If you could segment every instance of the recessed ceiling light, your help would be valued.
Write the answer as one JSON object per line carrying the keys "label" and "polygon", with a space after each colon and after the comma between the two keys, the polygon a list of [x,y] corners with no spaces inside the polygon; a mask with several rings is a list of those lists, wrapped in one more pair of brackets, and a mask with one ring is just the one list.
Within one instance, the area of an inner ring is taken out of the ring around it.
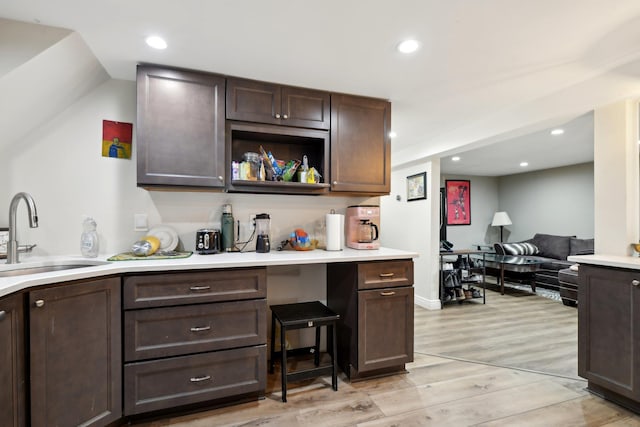
{"label": "recessed ceiling light", "polygon": [[455,156],[450,159],[455,162],[456,162],[460,160],[461,158],[459,156]]}
{"label": "recessed ceiling light", "polygon": [[402,41],[397,47],[397,50],[402,53],[408,54],[417,51],[419,47],[420,46],[418,41],[411,39],[410,39]]}
{"label": "recessed ceiling light", "polygon": [[521,162],[520,165],[521,167],[525,167],[529,165],[528,162]]}
{"label": "recessed ceiling light", "polygon": [[564,132],[564,130],[560,128],[556,128],[558,129],[555,129],[550,132],[552,136],[553,135],[562,135]]}
{"label": "recessed ceiling light", "polygon": [[389,137],[392,138],[392,139],[397,137],[397,133],[393,131],[390,131],[389,133]]}
{"label": "recessed ceiling light", "polygon": [[151,36],[146,38],[146,43],[151,47],[157,49],[164,49],[168,46],[167,45],[166,41],[160,37],[156,36]]}

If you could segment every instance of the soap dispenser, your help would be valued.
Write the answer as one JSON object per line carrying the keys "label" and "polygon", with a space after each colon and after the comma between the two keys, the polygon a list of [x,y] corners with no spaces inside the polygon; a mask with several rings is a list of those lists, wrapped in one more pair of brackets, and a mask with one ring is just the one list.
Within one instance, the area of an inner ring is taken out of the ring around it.
{"label": "soap dispenser", "polygon": [[86,217],[83,222],[83,231],[81,237],[81,253],[84,257],[93,258],[98,257],[99,247],[99,241],[97,231],[97,225],[94,219],[90,217]]}

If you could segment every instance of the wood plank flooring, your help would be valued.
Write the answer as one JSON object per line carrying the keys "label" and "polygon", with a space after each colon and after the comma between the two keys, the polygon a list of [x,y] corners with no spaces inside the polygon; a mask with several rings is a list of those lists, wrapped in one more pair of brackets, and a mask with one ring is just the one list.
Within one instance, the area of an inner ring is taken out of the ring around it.
{"label": "wood plank flooring", "polygon": [[640,426],[640,417],[618,406],[592,395],[585,390],[586,382],[577,376],[577,310],[538,296],[513,296],[487,291],[487,305],[471,302],[446,306],[445,310],[429,311],[415,307],[415,361],[408,365],[408,373],[353,383],[348,383],[343,375],[339,378],[339,391],[333,392],[330,377],[289,384],[287,403],[281,403],[280,396],[279,372],[269,376],[266,399],[259,401],[139,424],[146,427],[274,426],[526,426]]}

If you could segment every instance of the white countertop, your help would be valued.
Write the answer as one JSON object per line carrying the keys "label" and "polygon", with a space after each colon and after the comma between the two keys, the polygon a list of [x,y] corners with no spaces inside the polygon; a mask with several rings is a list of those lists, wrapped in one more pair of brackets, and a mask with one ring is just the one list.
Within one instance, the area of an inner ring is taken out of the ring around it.
{"label": "white countertop", "polygon": [[640,270],[640,258],[638,257],[616,255],[597,254],[593,255],[568,256],[567,260],[581,264],[589,264],[596,265]]}
{"label": "white countertop", "polygon": [[[375,250],[358,250],[347,248],[341,251],[327,251],[323,250],[303,251],[288,250],[265,253],[248,252],[244,253],[228,253],[209,255],[200,255],[195,253],[188,258],[160,260],[106,261],[108,257],[86,258],[74,256],[28,257],[21,254],[23,258],[20,264],[7,265],[0,263],[0,272],[17,268],[48,266],[56,264],[88,264],[88,267],[9,277],[0,277],[0,296],[36,286],[73,280],[84,279],[115,274],[161,271],[268,266],[295,265],[384,260],[417,258],[419,253],[387,248],[382,248]],[[97,262],[103,265],[92,265]]]}

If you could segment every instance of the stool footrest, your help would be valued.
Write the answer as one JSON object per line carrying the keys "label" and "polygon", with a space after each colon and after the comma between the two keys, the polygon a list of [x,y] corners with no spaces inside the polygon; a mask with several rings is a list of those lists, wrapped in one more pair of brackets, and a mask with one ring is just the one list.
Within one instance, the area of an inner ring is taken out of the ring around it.
{"label": "stool footrest", "polygon": [[[314,354],[315,347],[311,346],[307,347],[306,347],[291,349],[287,349],[287,355],[290,356],[297,356],[314,355],[315,353]],[[274,360],[280,360],[281,354],[282,356],[282,351],[274,351],[273,354]]]}
{"label": "stool footrest", "polygon": [[317,377],[321,375],[328,375],[332,374],[333,366],[329,365],[328,366],[324,366],[291,372],[286,375],[288,381],[298,381]]}

